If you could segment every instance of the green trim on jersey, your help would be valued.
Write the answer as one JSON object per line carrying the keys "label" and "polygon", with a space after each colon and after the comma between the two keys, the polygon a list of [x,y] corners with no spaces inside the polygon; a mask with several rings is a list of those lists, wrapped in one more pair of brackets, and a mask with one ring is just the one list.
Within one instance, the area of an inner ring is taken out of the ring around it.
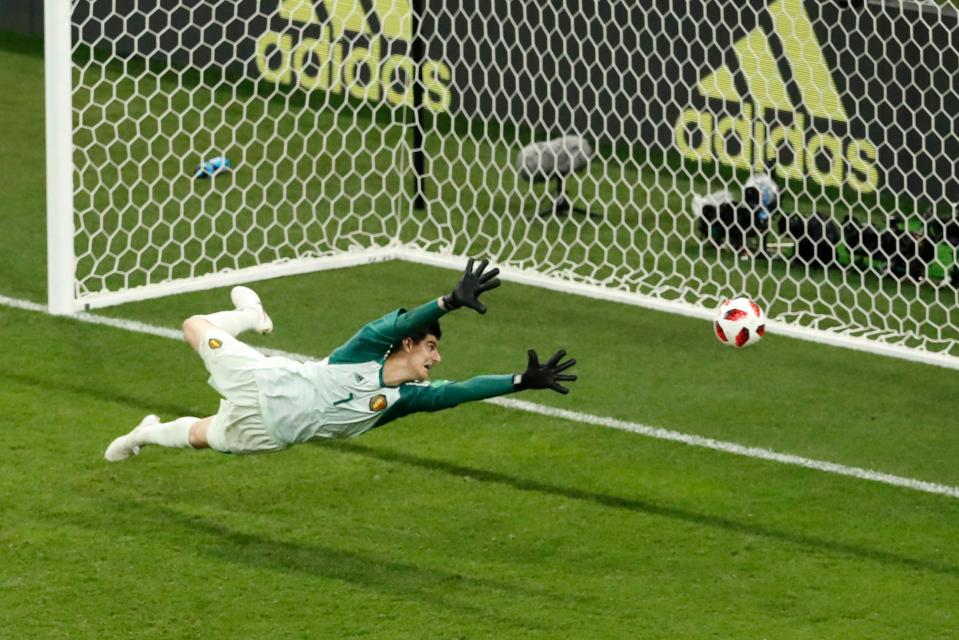
{"label": "green trim on jersey", "polygon": [[440,307],[437,300],[432,300],[408,312],[402,308],[393,311],[361,328],[349,341],[332,352],[328,360],[330,364],[354,364],[372,361],[383,362],[392,346],[422,327],[426,326],[442,317],[447,312]]}
{"label": "green trim on jersey", "polygon": [[430,384],[407,383],[400,386],[400,399],[389,407],[375,424],[374,428],[380,427],[392,421],[415,412],[436,411],[454,407],[462,403],[486,399],[514,392],[513,375],[489,375],[477,376],[462,382],[454,382],[440,381]]}

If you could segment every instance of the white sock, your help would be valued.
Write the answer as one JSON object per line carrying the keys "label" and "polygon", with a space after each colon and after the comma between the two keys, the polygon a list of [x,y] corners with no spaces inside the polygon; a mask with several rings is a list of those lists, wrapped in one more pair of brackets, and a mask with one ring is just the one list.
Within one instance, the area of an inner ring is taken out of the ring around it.
{"label": "white sock", "polygon": [[189,439],[190,428],[200,419],[196,417],[182,417],[170,422],[154,424],[137,429],[136,438],[138,446],[150,444],[173,448],[190,448]]}
{"label": "white sock", "polygon": [[234,337],[245,331],[255,329],[260,318],[260,312],[256,309],[250,308],[216,312],[202,316],[208,321],[218,328],[228,333]]}

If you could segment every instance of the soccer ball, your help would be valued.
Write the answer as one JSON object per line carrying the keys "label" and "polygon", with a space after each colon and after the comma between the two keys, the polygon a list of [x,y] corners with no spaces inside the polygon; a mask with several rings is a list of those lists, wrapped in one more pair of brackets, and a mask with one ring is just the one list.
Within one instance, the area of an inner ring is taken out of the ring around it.
{"label": "soccer ball", "polygon": [[746,297],[725,300],[719,307],[714,322],[714,331],[718,340],[729,347],[742,348],[753,345],[761,340],[765,332],[765,314],[756,302]]}

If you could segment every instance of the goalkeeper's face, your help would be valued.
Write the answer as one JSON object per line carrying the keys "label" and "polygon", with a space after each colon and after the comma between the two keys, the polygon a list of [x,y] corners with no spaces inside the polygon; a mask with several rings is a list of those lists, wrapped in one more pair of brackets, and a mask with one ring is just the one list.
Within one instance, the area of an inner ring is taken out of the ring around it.
{"label": "goalkeeper's face", "polygon": [[410,349],[408,353],[408,363],[417,380],[425,380],[429,379],[432,368],[442,360],[438,347],[438,338],[431,334],[427,334],[423,339],[410,345]]}

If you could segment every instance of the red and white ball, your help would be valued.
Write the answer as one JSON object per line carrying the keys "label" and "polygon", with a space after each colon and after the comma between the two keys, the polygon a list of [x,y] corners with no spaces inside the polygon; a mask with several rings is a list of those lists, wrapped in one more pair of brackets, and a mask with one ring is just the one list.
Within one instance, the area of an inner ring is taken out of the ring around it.
{"label": "red and white ball", "polygon": [[736,348],[744,348],[755,344],[761,340],[764,335],[766,318],[762,309],[754,300],[744,297],[725,300],[719,307],[714,322],[714,332],[719,341],[728,346]]}

